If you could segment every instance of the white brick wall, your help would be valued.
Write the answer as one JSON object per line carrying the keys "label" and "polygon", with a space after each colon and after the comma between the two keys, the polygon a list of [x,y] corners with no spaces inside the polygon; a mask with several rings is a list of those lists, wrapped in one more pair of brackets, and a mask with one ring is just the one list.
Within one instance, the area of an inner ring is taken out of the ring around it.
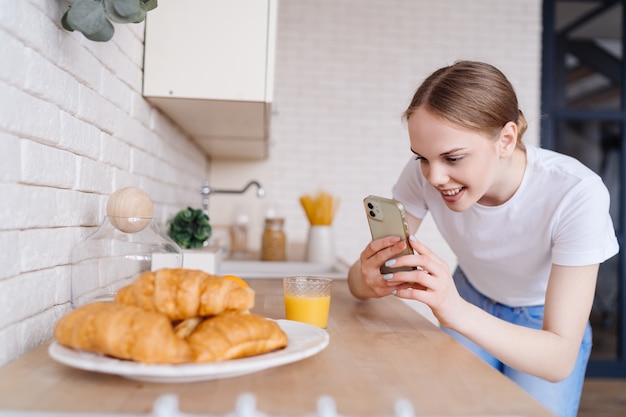
{"label": "white brick wall", "polygon": [[[210,215],[213,225],[228,224],[235,209],[242,207],[252,216],[251,248],[258,248],[263,214],[270,204],[279,207],[287,218],[287,233],[292,249],[306,240],[307,222],[298,200],[300,195],[326,189],[342,199],[333,228],[339,255],[352,262],[370,238],[360,200],[369,193],[387,195],[409,154],[407,134],[400,117],[416,86],[432,71],[457,59],[482,59],[499,66],[512,80],[531,125],[526,140],[538,143],[540,95],[541,0],[281,0],[279,7],[274,113],[271,131],[271,157],[267,161],[238,163],[213,160],[209,174],[212,187],[239,188],[252,178],[260,179],[269,196],[261,202],[251,192],[243,196],[211,196]],[[69,251],[101,222],[109,193],[128,184],[146,189],[155,202],[156,216],[162,224],[181,207],[199,204],[196,189],[207,174],[207,162],[192,142],[141,97],[143,48],[143,25],[117,25],[114,40],[97,44],[60,28],[59,20],[68,5],[62,0],[0,0],[0,366],[51,337],[52,324],[69,309]],[[452,265],[454,258],[428,221],[420,235]]]}
{"label": "white brick wall", "polygon": [[[299,202],[299,195],[325,189],[340,197],[341,204],[334,223],[334,234],[339,255],[352,263],[370,239],[361,199],[369,194],[389,195],[397,175],[410,156],[408,138],[401,116],[419,83],[435,69],[461,59],[483,60],[496,65],[505,72],[516,88],[522,108],[531,123],[524,140],[538,143],[540,100],[541,0],[392,0],[281,0],[279,5],[274,113],[271,129],[271,155],[268,161],[255,164],[237,164],[215,161],[211,166],[211,184],[217,187],[239,187],[251,178],[258,178],[267,190],[267,201],[259,202],[252,193],[245,197],[211,196],[210,216],[217,223],[229,224],[233,206],[245,205],[251,213],[253,230],[249,245],[258,249],[263,212],[269,204],[280,207],[286,217],[286,233],[291,243],[304,243],[309,225]],[[423,240],[453,265],[456,261],[429,221],[419,230]],[[298,256],[291,245],[292,254]]]}
{"label": "white brick wall", "polygon": [[157,218],[162,224],[181,207],[201,204],[197,189],[206,176],[208,163],[197,147],[175,126],[142,98],[143,25],[116,25],[116,36],[108,43],[92,43],[78,33],[70,33],[60,28],[60,19],[69,4],[61,0],[0,0],[0,366],[51,337],[53,324],[69,309],[70,287],[70,255],[72,247],[82,240],[102,222],[107,198],[115,190],[128,185],[135,185],[147,191],[154,201]]}

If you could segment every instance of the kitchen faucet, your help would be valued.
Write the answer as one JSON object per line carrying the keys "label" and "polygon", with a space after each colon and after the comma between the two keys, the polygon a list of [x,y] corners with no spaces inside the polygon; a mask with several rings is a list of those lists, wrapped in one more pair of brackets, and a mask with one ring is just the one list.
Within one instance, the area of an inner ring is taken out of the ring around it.
{"label": "kitchen faucet", "polygon": [[257,186],[257,195],[260,199],[265,196],[265,190],[258,181],[254,180],[250,181],[246,186],[239,190],[223,189],[216,189],[209,187],[208,180],[204,180],[202,187],[198,190],[202,196],[202,200],[203,210],[206,211],[208,210],[208,200],[210,195],[215,194],[242,194],[246,192],[251,186]]}

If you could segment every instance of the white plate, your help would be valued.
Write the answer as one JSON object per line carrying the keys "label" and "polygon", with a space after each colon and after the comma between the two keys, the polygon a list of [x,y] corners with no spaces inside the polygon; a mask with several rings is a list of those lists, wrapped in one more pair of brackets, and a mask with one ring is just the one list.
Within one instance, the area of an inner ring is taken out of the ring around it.
{"label": "white plate", "polygon": [[171,383],[200,381],[232,377],[247,374],[301,360],[316,354],[325,348],[329,342],[329,336],[326,331],[308,324],[286,320],[275,320],[288,337],[288,344],[286,348],[256,356],[212,363],[202,364],[160,365],[145,364],[118,359],[89,352],[71,349],[54,342],[49,346],[49,354],[56,361],[75,368],[96,372],[119,375],[127,378],[141,381]]}

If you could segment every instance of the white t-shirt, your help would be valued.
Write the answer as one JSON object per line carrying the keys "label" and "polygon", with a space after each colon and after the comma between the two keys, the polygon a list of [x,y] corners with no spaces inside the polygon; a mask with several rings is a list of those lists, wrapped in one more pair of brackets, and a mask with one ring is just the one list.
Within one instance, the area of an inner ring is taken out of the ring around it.
{"label": "white t-shirt", "polygon": [[609,214],[609,192],[599,176],[575,159],[555,152],[527,145],[527,165],[521,185],[514,195],[504,204],[497,206],[474,205],[464,212],[455,212],[447,208],[439,192],[428,183],[421,173],[420,162],[412,158],[405,167],[393,189],[393,197],[403,203],[407,212],[417,218],[424,218],[429,210],[441,233],[457,257],[458,263],[472,285],[485,296],[508,306],[522,306],[543,305],[552,263],[567,266],[581,266],[600,263],[616,254],[619,249],[612,221]]}

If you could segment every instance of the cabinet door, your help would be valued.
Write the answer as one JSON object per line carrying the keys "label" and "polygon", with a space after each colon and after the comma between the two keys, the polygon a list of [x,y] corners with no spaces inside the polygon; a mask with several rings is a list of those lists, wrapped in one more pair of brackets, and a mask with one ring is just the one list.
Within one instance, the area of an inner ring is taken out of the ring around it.
{"label": "cabinet door", "polygon": [[271,102],[271,84],[272,48],[268,48],[273,15],[270,9],[272,0],[159,0],[159,6],[149,13],[146,19],[146,39],[144,69],[144,96],[202,99]]}

